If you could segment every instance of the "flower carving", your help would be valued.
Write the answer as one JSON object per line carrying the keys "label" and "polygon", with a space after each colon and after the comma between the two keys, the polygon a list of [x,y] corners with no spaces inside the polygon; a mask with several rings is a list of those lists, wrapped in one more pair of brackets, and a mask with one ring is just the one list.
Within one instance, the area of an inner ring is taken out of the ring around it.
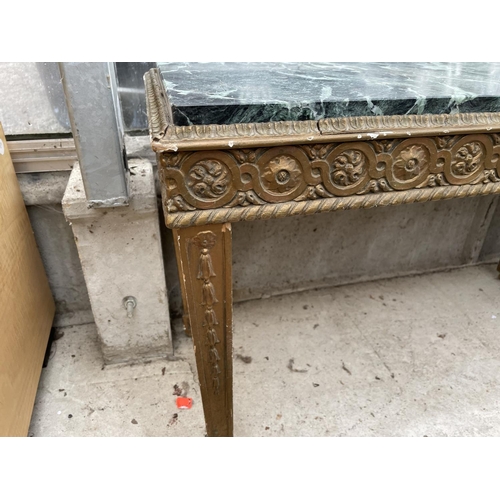
{"label": "flower carving", "polygon": [[162,167],[169,168],[178,168],[178,166],[182,158],[180,154],[176,153],[172,154],[168,153],[162,153],[160,157],[160,163]]}
{"label": "flower carving", "polygon": [[248,149],[244,149],[240,150],[237,150],[233,151],[233,155],[240,163],[251,162],[249,163],[254,162],[256,158],[256,154],[254,150]]}
{"label": "flower carving", "polygon": [[439,136],[435,138],[436,142],[437,145],[439,149],[448,149],[452,147],[454,140],[455,142],[455,137],[451,136]]}
{"label": "flower carving", "polygon": [[412,145],[402,150],[394,162],[393,167],[393,173],[395,178],[400,181],[409,181],[414,179],[420,175],[424,170],[428,168],[430,155],[427,149],[419,145]]}
{"label": "flower carving", "polygon": [[464,145],[458,150],[453,160],[451,168],[454,175],[465,176],[469,175],[479,169],[482,165],[484,153],[481,144],[478,142],[472,142]]}
{"label": "flower carving", "polygon": [[312,161],[313,160],[320,159],[324,159],[328,152],[329,146],[331,146],[327,144],[325,145],[319,144],[317,144],[313,146],[305,147],[304,149],[306,153]]}
{"label": "flower carving", "polygon": [[348,186],[358,182],[365,171],[367,160],[365,154],[357,150],[346,150],[334,159],[332,164],[331,177],[333,183],[339,186]]}
{"label": "flower carving", "polygon": [[210,199],[219,198],[227,192],[230,181],[228,167],[219,161],[211,159],[207,159],[199,162],[192,166],[187,175],[187,185],[195,195],[203,199]]}
{"label": "flower carving", "polygon": [[199,233],[193,240],[196,245],[203,249],[210,249],[214,247],[216,243],[216,236],[213,232],[209,231],[205,231]]}
{"label": "flower carving", "polygon": [[300,163],[294,158],[288,155],[282,155],[274,158],[267,163],[262,174],[263,185],[267,190],[278,193],[283,193],[293,190],[301,181],[302,172],[300,167]]}
{"label": "flower carving", "polygon": [[394,140],[381,140],[379,141],[374,141],[372,144],[374,148],[377,153],[388,153],[393,147],[396,141]]}

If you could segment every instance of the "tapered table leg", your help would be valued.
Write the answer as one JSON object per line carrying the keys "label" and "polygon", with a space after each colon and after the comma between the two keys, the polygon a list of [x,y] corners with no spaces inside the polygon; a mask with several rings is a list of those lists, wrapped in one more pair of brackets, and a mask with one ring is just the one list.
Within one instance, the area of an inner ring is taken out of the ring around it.
{"label": "tapered table leg", "polygon": [[207,430],[207,436],[233,436],[232,377],[232,284],[231,261],[231,224],[220,224],[199,227],[192,227],[173,230],[178,260],[179,275],[182,285],[185,311],[188,315],[191,333],[193,339]]}

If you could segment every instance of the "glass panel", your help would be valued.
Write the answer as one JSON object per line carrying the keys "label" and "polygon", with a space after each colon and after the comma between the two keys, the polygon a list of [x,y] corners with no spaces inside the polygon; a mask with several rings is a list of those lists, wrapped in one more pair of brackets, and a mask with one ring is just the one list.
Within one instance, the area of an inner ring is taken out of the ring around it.
{"label": "glass panel", "polygon": [[[0,63],[0,120],[7,136],[25,136],[70,134],[71,131],[60,74],[57,62],[28,62],[26,63]],[[143,76],[146,71],[156,66],[154,62],[124,62],[116,64],[119,93],[122,105],[123,120],[126,132],[139,133],[147,133],[148,130]]]}
{"label": "glass panel", "polygon": [[151,68],[156,67],[156,63],[150,62],[125,62],[123,63],[116,63],[116,67],[118,83],[118,89],[122,106],[122,112],[125,130],[128,132],[142,132],[147,133],[148,128],[145,93],[143,77],[146,72]]}
{"label": "glass panel", "polygon": [[49,134],[67,134],[71,132],[59,70],[57,63],[29,63],[0,63],[0,117],[6,136]]}

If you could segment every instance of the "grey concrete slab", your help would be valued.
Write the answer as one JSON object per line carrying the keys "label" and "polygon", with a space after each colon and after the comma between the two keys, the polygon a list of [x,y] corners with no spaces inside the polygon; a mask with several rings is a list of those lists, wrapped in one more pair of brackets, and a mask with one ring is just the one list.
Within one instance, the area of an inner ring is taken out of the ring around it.
{"label": "grey concrete slab", "polygon": [[[500,436],[500,299],[500,284],[493,264],[438,273],[314,290],[236,304],[234,315],[234,411],[236,436]],[[175,357],[171,361],[159,360],[146,364],[103,366],[94,326],[63,329],[65,334],[55,345],[49,366],[43,371],[30,431],[33,435],[102,436],[204,436],[202,409],[191,340],[177,330],[174,336]],[[181,411],[175,408],[174,384],[189,384],[189,394],[194,400],[193,409]]]}
{"label": "grey concrete slab", "polygon": [[[273,333],[283,310],[277,298],[241,303],[236,308],[236,322],[246,310],[242,327],[236,323],[235,345],[247,354],[251,351],[261,369],[250,370],[250,365],[240,365],[235,374],[235,431],[237,435],[342,436],[483,436],[500,434],[499,390],[500,370],[499,335],[495,335],[493,316],[498,307],[493,299],[495,287],[500,294],[500,283],[496,278],[493,266],[483,266],[442,273],[387,280],[300,293],[280,298],[287,303],[293,297],[295,311],[288,315],[288,337],[273,348],[275,340],[266,336],[267,342],[261,339],[258,347],[249,317],[254,316],[273,323]],[[297,368],[309,370],[303,374],[285,369],[288,356],[295,356]],[[312,316],[307,329],[302,320],[312,303],[318,312]],[[267,394],[271,401],[269,409],[251,406],[259,399],[264,400]],[[260,360],[265,351],[270,359],[279,355],[271,369]],[[340,309],[351,322],[337,321]],[[237,341],[238,332],[246,337],[246,342]],[[331,320],[323,324],[322,318]]]}
{"label": "grey concrete slab", "polygon": [[[187,336],[180,337],[177,347],[177,357],[173,360],[162,359],[135,365],[104,365],[94,324],[58,329],[59,334],[65,334],[53,346],[48,367],[43,369],[30,429],[31,436],[204,436],[204,426],[199,387],[193,375],[194,356]],[[175,404],[174,388],[176,384],[187,391],[187,395],[196,401],[190,410],[178,410]]]}

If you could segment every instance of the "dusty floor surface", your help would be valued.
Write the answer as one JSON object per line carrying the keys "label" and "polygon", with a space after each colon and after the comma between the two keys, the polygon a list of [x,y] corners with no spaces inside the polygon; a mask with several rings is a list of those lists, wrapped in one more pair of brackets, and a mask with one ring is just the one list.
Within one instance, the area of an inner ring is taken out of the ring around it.
{"label": "dusty floor surface", "polygon": [[[324,289],[237,304],[234,316],[234,407],[236,436],[500,436],[500,283],[494,266],[487,265],[446,272]],[[157,360],[136,366],[115,365],[103,367],[94,324],[60,329],[64,335],[54,344],[49,365],[43,370],[30,430],[33,436],[204,436],[204,423],[191,340],[182,334],[175,336],[176,361]],[[178,410],[175,405],[175,385],[195,400],[191,410]]]}

